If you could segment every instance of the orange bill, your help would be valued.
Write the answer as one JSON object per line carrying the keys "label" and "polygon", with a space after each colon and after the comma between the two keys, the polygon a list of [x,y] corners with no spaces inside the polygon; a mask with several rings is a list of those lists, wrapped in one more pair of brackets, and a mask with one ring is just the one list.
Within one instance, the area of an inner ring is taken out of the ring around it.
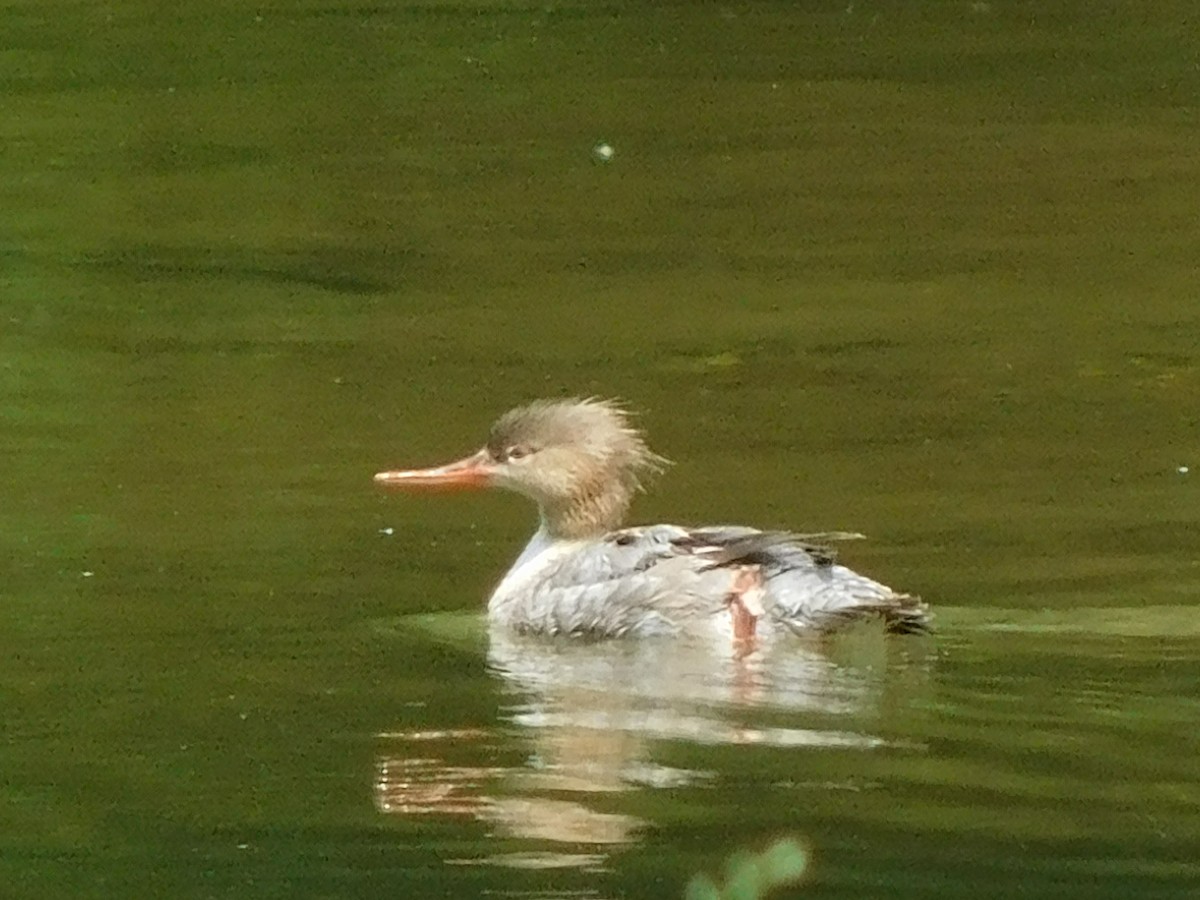
{"label": "orange bill", "polygon": [[463,489],[489,487],[496,468],[496,463],[485,448],[469,457],[437,467],[422,469],[386,471],[374,475],[374,482],[389,487],[406,488]]}

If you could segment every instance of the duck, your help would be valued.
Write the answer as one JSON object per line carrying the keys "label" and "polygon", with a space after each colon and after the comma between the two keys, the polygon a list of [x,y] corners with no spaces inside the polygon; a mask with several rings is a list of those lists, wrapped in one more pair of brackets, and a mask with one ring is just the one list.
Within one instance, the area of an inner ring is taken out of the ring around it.
{"label": "duck", "polygon": [[506,488],[535,502],[540,524],[486,602],[489,624],[523,634],[600,639],[687,637],[726,641],[744,649],[791,634],[824,634],[860,620],[880,620],[888,633],[917,634],[931,631],[931,610],[918,596],[895,590],[842,564],[830,544],[863,536],[844,532],[802,533],[734,525],[689,526],[673,524],[625,525],[633,499],[669,462],[651,449],[622,402],[599,398],[539,399],[504,413],[492,426],[484,447],[467,457],[435,467],[381,471],[373,479],[380,487],[409,490]]}

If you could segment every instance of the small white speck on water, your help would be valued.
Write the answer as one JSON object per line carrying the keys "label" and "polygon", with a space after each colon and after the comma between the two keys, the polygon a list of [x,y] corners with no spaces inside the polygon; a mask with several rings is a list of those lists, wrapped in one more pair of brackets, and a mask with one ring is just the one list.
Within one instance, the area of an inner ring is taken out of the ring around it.
{"label": "small white speck on water", "polygon": [[1190,472],[1190,468],[1186,465],[1182,465],[1177,467],[1177,472],[1182,475],[1188,474]]}
{"label": "small white speck on water", "polygon": [[612,160],[615,152],[612,146],[606,142],[601,141],[594,145],[592,149],[592,156],[595,161],[601,163],[606,163]]}
{"label": "small white speck on water", "polygon": [[86,570],[81,573],[82,577],[89,578],[94,576],[94,571]]}
{"label": "small white speck on water", "polygon": [[394,534],[394,528],[390,527],[385,527],[380,529],[378,533],[382,535],[390,536]]}

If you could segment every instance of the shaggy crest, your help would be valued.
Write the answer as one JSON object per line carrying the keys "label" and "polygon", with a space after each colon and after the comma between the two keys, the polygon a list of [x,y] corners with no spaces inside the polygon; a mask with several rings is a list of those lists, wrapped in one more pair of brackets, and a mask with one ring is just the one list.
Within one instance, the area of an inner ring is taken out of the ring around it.
{"label": "shaggy crest", "polygon": [[492,426],[487,446],[494,458],[504,459],[514,450],[526,454],[557,448],[569,448],[587,457],[595,464],[607,467],[620,476],[631,490],[642,489],[641,477],[659,474],[670,462],[649,449],[641,433],[630,423],[630,415],[617,400],[593,398],[584,399],[538,400],[507,412]]}
{"label": "shaggy crest", "polygon": [[579,534],[617,527],[635,492],[641,489],[645,478],[661,471],[669,462],[649,449],[640,432],[630,423],[630,415],[617,401],[594,398],[539,400],[505,413],[493,426],[486,448],[494,460],[510,464],[535,455],[550,464],[539,475],[520,476],[515,470],[506,479],[509,487],[527,494],[539,503],[552,530],[561,534]]}

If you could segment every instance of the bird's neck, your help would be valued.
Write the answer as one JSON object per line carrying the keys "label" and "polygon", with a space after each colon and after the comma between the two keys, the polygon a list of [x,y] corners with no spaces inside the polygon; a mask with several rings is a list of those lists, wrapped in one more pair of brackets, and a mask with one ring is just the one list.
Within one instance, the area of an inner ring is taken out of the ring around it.
{"label": "bird's neck", "polygon": [[552,540],[574,540],[598,537],[620,527],[624,520],[632,498],[632,491],[618,481],[599,479],[567,498],[542,501],[540,508],[542,528]]}

